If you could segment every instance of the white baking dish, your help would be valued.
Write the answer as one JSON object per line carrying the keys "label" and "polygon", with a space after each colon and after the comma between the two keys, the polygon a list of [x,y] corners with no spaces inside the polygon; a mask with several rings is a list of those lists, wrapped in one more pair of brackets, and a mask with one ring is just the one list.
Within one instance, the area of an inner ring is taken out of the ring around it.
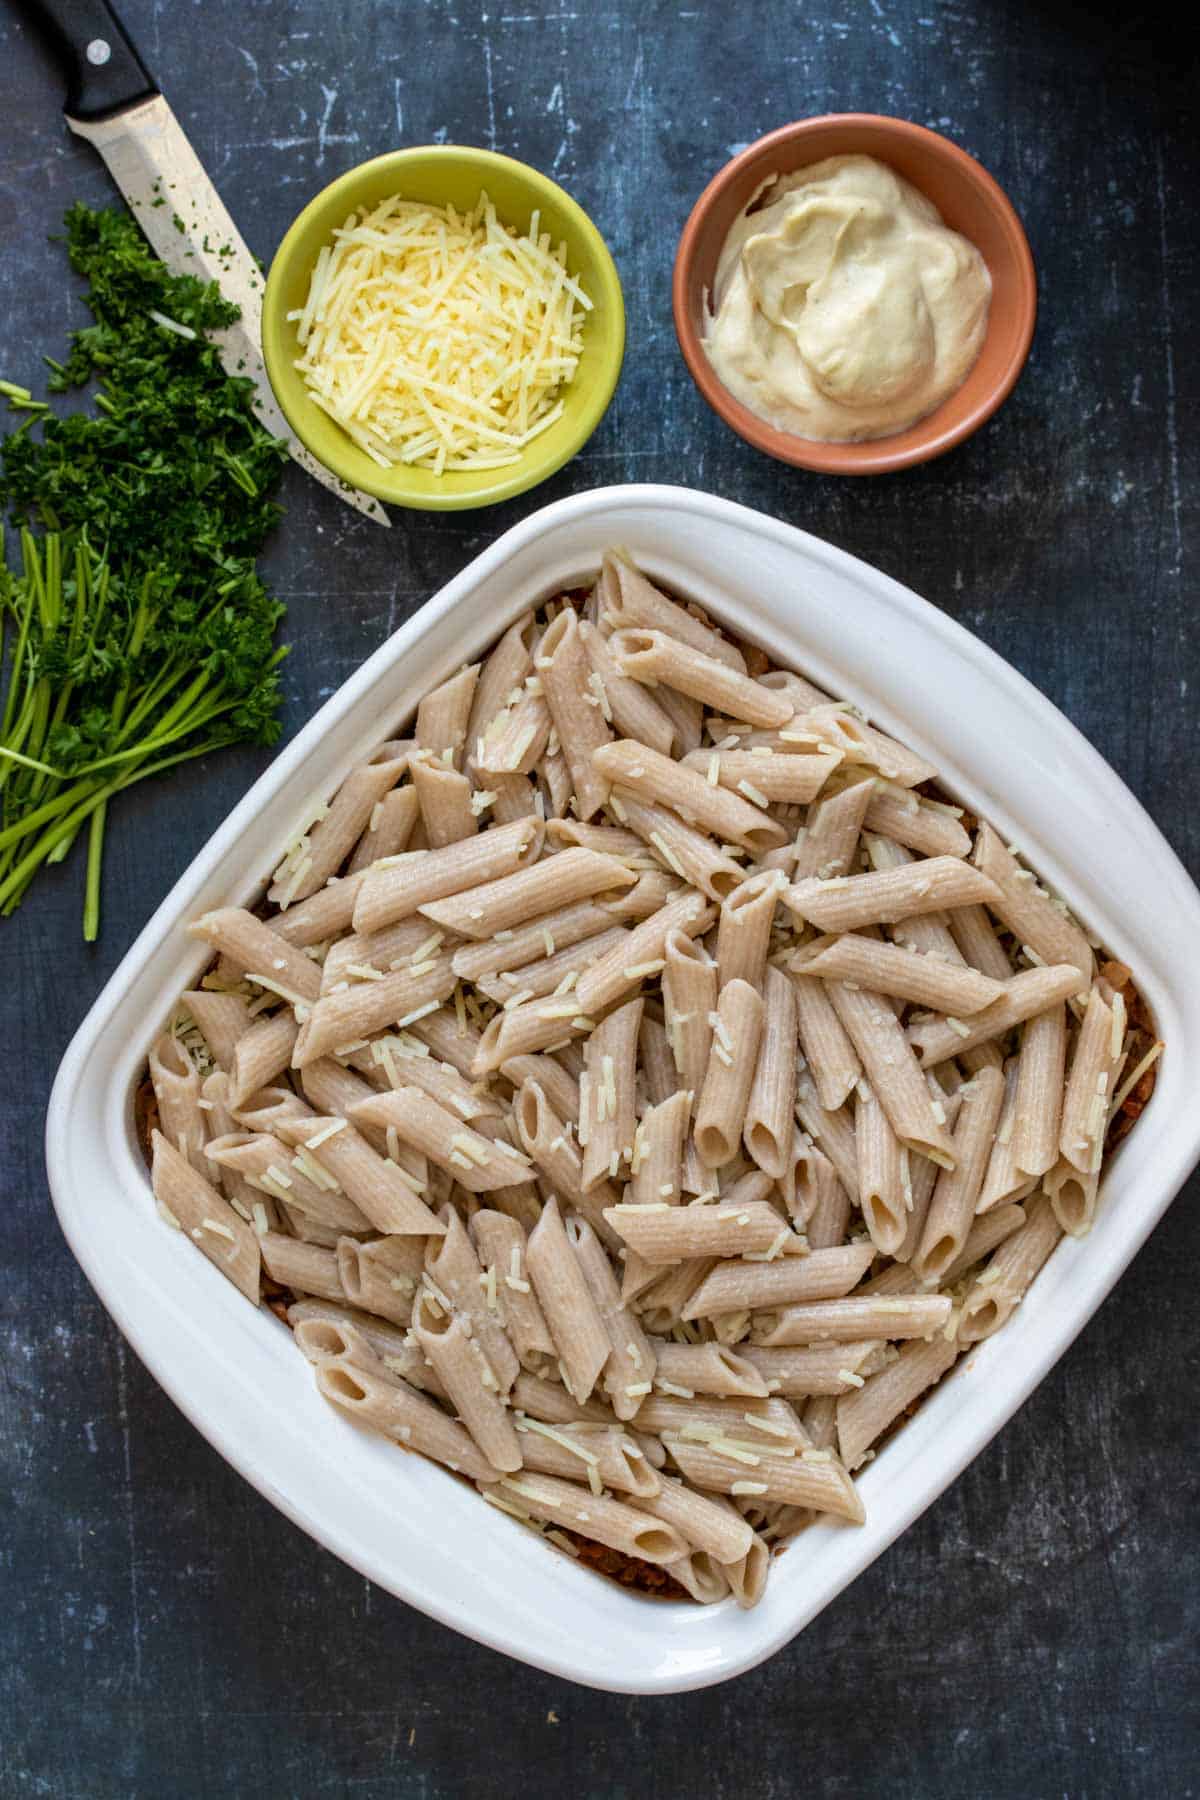
{"label": "white baking dish", "polygon": [[[47,1123],[49,1177],[59,1217],[73,1250],[122,1332],[179,1406],[227,1459],[297,1524],[376,1583],[467,1635],[562,1676],[612,1690],[662,1694],[718,1682],[755,1665],[789,1640],[939,1495],[1047,1373],[1125,1268],[1200,1156],[1200,1117],[1191,1088],[1200,1057],[1200,991],[1193,976],[1200,944],[1200,896],[1146,813],[1089,744],[1030,684],[958,625],[882,574],[799,531],[726,501],[679,488],[628,485],[560,501],[513,528],[436,596],[350,679],[278,758],[165,898],[71,1042],[54,1087]],[[859,1478],[868,1524],[813,1526],[779,1560],[758,1610],[659,1603],[628,1594],[555,1553],[437,1468],[357,1429],[319,1399],[307,1367],[272,1314],[256,1311],[181,1237],[159,1225],[133,1127],[132,1096],[151,1040],[208,954],[184,935],[185,920],[213,905],[253,895],[315,793],[326,793],[436,682],[486,646],[522,609],[596,569],[601,551],[615,543],[730,626],[862,707],[936,763],[957,797],[988,815],[1134,972],[1169,1044],[1153,1101],[1107,1175],[1093,1233],[1059,1248],[1010,1326],[964,1361]]]}

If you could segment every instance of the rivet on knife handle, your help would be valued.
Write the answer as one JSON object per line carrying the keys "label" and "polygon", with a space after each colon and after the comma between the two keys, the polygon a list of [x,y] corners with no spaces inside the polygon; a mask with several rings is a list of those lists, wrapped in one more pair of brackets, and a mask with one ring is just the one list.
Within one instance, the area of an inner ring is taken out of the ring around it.
{"label": "rivet on knife handle", "polygon": [[35,24],[55,52],[67,81],[67,97],[64,110],[70,117],[86,121],[100,119],[157,93],[157,86],[113,9],[102,0],[20,0],[21,11]]}

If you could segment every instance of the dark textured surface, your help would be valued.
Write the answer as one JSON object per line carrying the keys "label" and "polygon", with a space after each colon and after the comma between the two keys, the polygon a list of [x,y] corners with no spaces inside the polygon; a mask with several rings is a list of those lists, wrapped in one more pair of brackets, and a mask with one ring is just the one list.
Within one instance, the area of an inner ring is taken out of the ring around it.
{"label": "dark textured surface", "polygon": [[[463,139],[503,148],[556,174],[600,222],[625,281],[631,344],[617,401],[584,455],[538,493],[488,514],[398,517],[387,537],[292,471],[269,569],[290,607],[289,732],[424,598],[509,523],[556,495],[627,479],[681,480],[798,522],[884,567],[951,612],[1024,670],[1102,748],[1196,872],[1197,506],[1197,157],[1188,110],[1195,90],[1170,24],[1150,10],[1110,28],[1090,6],[878,0],[807,6],[521,0],[429,5],[126,1],[121,10],[252,245],[264,258],[315,187],[361,158],[401,142]],[[230,1471],[166,1400],[116,1334],[59,1237],[46,1192],[39,1134],[53,1070],[85,1008],[163,893],[263,764],[233,753],[126,798],[112,823],[100,946],[79,942],[80,869],[55,870],[0,935],[0,987],[6,1006],[0,1246],[0,1794],[74,1796],[459,1795],[738,1796],[1187,1795],[1197,1786],[1197,1224],[1194,1181],[1091,1325],[1020,1415],[938,1504],[784,1653],[726,1688],[657,1702],[597,1695],[516,1666],[405,1609],[317,1548]],[[983,158],[1023,212],[1040,270],[1043,309],[1030,369],[999,419],[940,465],[871,483],[828,482],[771,464],[728,434],[697,397],[677,355],[669,315],[669,262],[691,198],[733,147],[792,117],[853,107],[900,113],[940,128]],[[63,131],[50,69],[7,8],[0,14],[0,374],[36,383],[39,350],[56,351],[80,309],[47,236],[71,198],[106,198],[104,169]]]}

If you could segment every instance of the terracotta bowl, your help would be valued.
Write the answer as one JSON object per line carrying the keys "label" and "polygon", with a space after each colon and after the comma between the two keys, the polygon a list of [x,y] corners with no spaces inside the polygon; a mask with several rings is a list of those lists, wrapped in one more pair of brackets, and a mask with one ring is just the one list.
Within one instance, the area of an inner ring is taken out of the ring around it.
{"label": "terracotta bowl", "polygon": [[[811,118],[787,125],[757,140],[720,170],[698,198],[682,233],[674,265],[673,306],[678,341],[694,381],[715,411],[747,442],[787,463],[825,473],[870,474],[893,471],[936,457],[965,439],[991,417],[1012,390],[1028,355],[1036,318],[1036,280],[1031,252],[1022,225],[1003,191],[978,162],[944,137],[908,121],[869,114],[841,114]],[[703,350],[702,339],[719,253],[734,221],[766,181],[834,155],[864,152],[886,163],[934,202],[946,224],[976,244],[990,271],[993,287],[986,338],[977,360],[963,385],[929,415],[902,433],[871,441],[826,443],[777,430],[742,405],[721,382]]]}

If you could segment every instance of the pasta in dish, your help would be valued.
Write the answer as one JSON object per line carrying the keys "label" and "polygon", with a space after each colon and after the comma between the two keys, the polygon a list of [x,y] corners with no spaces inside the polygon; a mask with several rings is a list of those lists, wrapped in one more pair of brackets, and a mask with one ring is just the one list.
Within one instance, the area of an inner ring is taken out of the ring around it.
{"label": "pasta in dish", "polygon": [[157,1209],[251,1300],[285,1319],[332,1407],[474,1483],[483,1499],[569,1553],[648,1591],[754,1605],[774,1554],[813,1519],[863,1520],[855,1473],[962,1354],[1004,1325],[1063,1235],[1088,1231],[1106,1155],[1150,1097],[1160,1045],[1132,982],[990,826],[939,796],[933,767],[863,717],[657,588],[625,558],[610,554],[590,592],[563,595],[517,620],[486,655],[423,698],[406,737],[388,738],[304,824],[283,854],[258,911],[222,906],[190,927],[215,957],[150,1053],[146,1123]]}

